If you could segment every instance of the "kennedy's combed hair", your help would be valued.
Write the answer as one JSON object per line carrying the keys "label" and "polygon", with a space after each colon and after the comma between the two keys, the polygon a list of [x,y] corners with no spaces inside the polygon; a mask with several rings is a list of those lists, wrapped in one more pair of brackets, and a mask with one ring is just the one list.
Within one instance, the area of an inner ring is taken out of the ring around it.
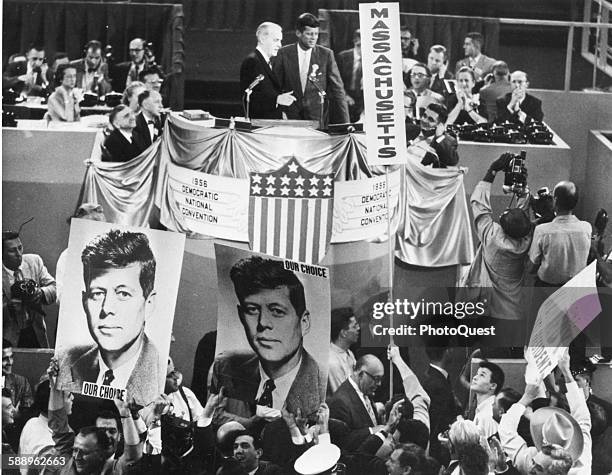
{"label": "kennedy's combed hair", "polygon": [[83,265],[83,279],[88,289],[92,279],[100,270],[116,268],[124,268],[135,263],[140,264],[140,274],[139,279],[144,297],[148,298],[154,287],[156,264],[147,236],[143,233],[123,231],[114,229],[105,234],[98,236],[84,248],[81,258]]}
{"label": "kennedy's combed hair", "polygon": [[242,304],[245,298],[251,295],[257,294],[263,290],[270,290],[286,286],[289,290],[289,298],[298,316],[302,315],[306,309],[304,289],[303,285],[293,272],[284,268],[283,262],[270,259],[265,259],[257,256],[239,260],[232,268],[230,272],[230,277],[233,283],[237,297]]}

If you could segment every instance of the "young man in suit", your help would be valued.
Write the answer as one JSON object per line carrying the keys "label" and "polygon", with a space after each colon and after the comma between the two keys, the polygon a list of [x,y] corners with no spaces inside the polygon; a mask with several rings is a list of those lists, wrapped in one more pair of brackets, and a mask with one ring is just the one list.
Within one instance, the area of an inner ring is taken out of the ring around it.
{"label": "young man in suit", "polygon": [[136,123],[136,116],[129,106],[122,104],[113,109],[109,116],[109,122],[113,125],[113,130],[106,138],[103,145],[102,161],[117,162],[126,162],[131,160],[142,152],[138,139],[134,130]]}
{"label": "young man in suit", "polygon": [[475,32],[469,32],[465,37],[463,46],[465,55],[465,58],[458,61],[455,69],[456,73],[464,66],[470,67],[474,71],[475,79],[477,81],[483,78],[492,71],[493,64],[495,63],[495,59],[487,56],[481,53],[482,47],[484,40],[482,34]]}
{"label": "young man in suit", "polygon": [[146,234],[115,230],[111,230],[91,241],[82,251],[83,275],[85,286],[82,297],[83,307],[94,344],[69,348],[60,354],[58,388],[80,392],[84,381],[126,390],[138,404],[146,405],[161,393],[161,373],[159,354],[154,344],[145,333],[145,323],[152,315],[155,306],[156,292],[154,288],[156,263]]}
{"label": "young man in suit", "polygon": [[108,70],[108,66],[102,56],[102,44],[96,40],[90,40],[85,47],[85,57],[69,63],[76,68],[77,75],[76,80],[76,87],[81,89],[85,92],[91,92],[100,95],[104,95],[112,90],[110,82]]}
{"label": "young man in suit", "polygon": [[282,94],[279,81],[272,69],[271,64],[281,46],[282,38],[282,29],[279,25],[269,22],[261,23],[256,31],[257,43],[257,48],[243,60],[240,71],[240,87],[243,94],[258,77],[263,76],[260,82],[252,88],[250,95],[250,106],[249,117],[257,119],[282,119],[282,106],[291,106],[296,100],[292,90]]}
{"label": "young man in suit", "polygon": [[427,66],[432,74],[430,86],[429,87],[432,91],[445,97],[449,95],[445,85],[444,80],[449,80],[454,78],[454,75],[448,71],[448,56],[446,47],[442,45],[433,45],[430,49],[427,60]]}
{"label": "young man in suit", "polygon": [[351,123],[358,121],[364,109],[364,103],[362,79],[361,35],[358,28],[353,35],[353,48],[348,49],[339,53],[338,58],[338,66],[342,80],[344,84]]}
{"label": "young man in suit", "polygon": [[149,147],[162,133],[166,117],[162,112],[163,106],[161,94],[156,91],[147,89],[138,96],[138,101],[140,108],[140,112],[136,117],[136,125],[134,129],[138,143],[142,151]]}
{"label": "young man in suit", "polygon": [[238,262],[231,268],[230,275],[238,300],[237,311],[248,341],[254,353],[228,353],[220,355],[214,365],[211,392],[218,393],[223,386],[223,393],[228,399],[224,413],[220,417],[219,423],[236,420],[248,428],[252,425],[252,417],[270,408],[279,412],[284,408],[295,415],[299,409],[304,417],[315,414],[325,397],[327,378],[314,359],[303,346],[303,338],[310,330],[310,313],[307,309],[303,285],[294,273],[284,268],[282,262],[255,256]]}
{"label": "young man in suit", "polygon": [[46,97],[52,89],[52,87],[47,76],[48,68],[48,64],[46,63],[45,50],[43,46],[33,45],[28,50],[26,61],[18,61],[9,63],[3,75],[2,90],[5,91],[12,88],[15,92],[20,93],[26,96],[41,96]]}
{"label": "young man in suit", "polygon": [[309,13],[305,13],[299,16],[295,27],[298,42],[281,48],[274,63],[273,70],[278,78],[282,91],[293,91],[297,101],[286,109],[287,118],[292,119],[320,120],[321,108],[319,89],[326,93],[325,99],[327,114],[323,114],[323,120],[320,126],[324,127],[329,123],[347,123],[349,118],[343,83],[332,51],[327,48],[317,45],[319,30],[319,21],[315,16]]}

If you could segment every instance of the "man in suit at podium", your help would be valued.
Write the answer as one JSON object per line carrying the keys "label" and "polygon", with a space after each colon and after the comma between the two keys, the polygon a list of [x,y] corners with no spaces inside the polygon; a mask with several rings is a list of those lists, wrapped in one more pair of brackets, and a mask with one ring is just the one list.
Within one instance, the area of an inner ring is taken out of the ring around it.
{"label": "man in suit at podium", "polygon": [[326,98],[328,117],[323,119],[323,125],[330,123],[348,123],[349,117],[343,83],[332,51],[327,48],[317,45],[319,30],[319,21],[315,16],[309,13],[303,13],[298,19],[296,25],[296,34],[298,42],[281,48],[273,65],[273,69],[278,78],[282,91],[293,91],[297,101],[285,110],[289,119],[320,120],[321,104],[319,90],[326,93]]}
{"label": "man in suit at podium", "polygon": [[296,99],[292,91],[282,93],[279,81],[272,69],[272,61],[280,49],[282,40],[282,28],[277,24],[270,22],[265,22],[258,26],[256,33],[258,47],[243,60],[240,71],[240,87],[243,95],[247,89],[251,89],[249,117],[260,119],[282,119],[282,106],[291,106]]}

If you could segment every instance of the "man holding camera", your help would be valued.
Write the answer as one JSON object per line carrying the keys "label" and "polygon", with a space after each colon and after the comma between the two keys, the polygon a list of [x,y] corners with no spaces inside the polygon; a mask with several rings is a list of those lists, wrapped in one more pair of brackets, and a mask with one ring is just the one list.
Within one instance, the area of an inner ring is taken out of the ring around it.
{"label": "man holding camera", "polygon": [[3,336],[13,342],[17,342],[17,347],[44,348],[49,348],[44,318],[45,314],[42,306],[54,303],[56,299],[56,281],[47,270],[41,257],[35,254],[24,254],[21,240],[17,232],[2,232],[3,293]]}
{"label": "man holding camera", "polygon": [[[518,327],[514,322],[523,319],[523,306],[521,301],[525,270],[524,264],[532,239],[532,226],[527,211],[529,195],[525,187],[515,191],[519,197],[518,206],[504,211],[497,223],[493,218],[490,195],[492,184],[497,173],[507,170],[516,156],[510,153],[505,153],[492,163],[484,177],[477,185],[471,197],[471,202],[477,233],[481,243],[464,284],[465,287],[480,288],[480,301],[486,299],[489,304],[490,315],[500,325],[507,323],[504,327],[511,331]],[[497,334],[505,335],[498,326]],[[517,344],[507,346],[521,346]]]}

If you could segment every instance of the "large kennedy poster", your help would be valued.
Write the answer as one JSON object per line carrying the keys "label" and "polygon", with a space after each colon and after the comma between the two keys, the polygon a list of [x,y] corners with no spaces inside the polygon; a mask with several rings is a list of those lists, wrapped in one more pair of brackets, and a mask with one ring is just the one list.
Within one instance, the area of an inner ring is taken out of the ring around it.
{"label": "large kennedy poster", "polygon": [[247,418],[256,414],[269,420],[280,418],[282,407],[297,415],[298,408],[303,416],[314,416],[320,404],[324,401],[327,382],[328,353],[330,345],[330,271],[324,267],[278,258],[217,244],[215,248],[218,279],[218,316],[216,357],[213,372],[211,390],[215,394],[222,389],[228,400],[224,410],[234,419],[242,417]]}
{"label": "large kennedy poster", "polygon": [[146,405],[163,391],[177,294],[181,271],[185,237],[181,234],[87,220],[73,219],[71,225],[63,295],[59,317],[56,350],[60,368],[57,383],[59,389],[105,399],[132,397],[141,405]]}

